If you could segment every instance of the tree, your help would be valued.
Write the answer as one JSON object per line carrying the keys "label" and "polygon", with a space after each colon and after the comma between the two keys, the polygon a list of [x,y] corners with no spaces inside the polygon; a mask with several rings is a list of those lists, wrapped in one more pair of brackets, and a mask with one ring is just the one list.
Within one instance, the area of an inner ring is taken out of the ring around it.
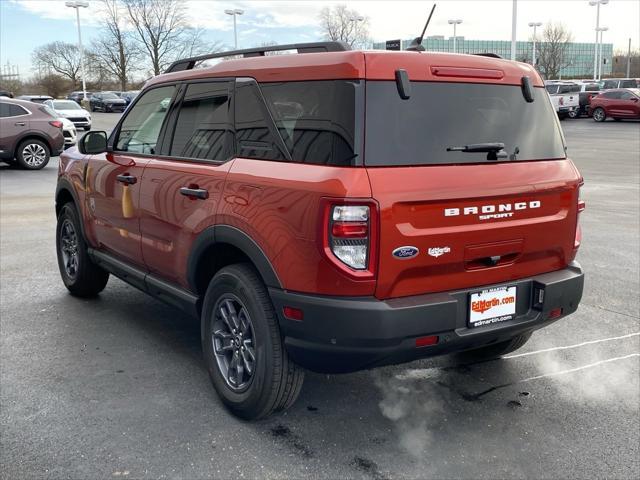
{"label": "tree", "polygon": [[180,0],[123,0],[132,24],[136,33],[136,39],[150,57],[152,70],[154,75],[160,74],[170,63],[178,58],[198,54],[204,50],[204,43],[202,37],[202,31],[188,26],[185,11],[185,4]]}
{"label": "tree", "polygon": [[543,31],[542,36],[542,41],[537,44],[537,67],[541,74],[547,79],[558,78],[562,69],[572,65],[566,52],[567,46],[572,40],[572,34],[561,24],[548,23]]}
{"label": "tree", "polygon": [[336,5],[336,6],[323,8],[320,14],[321,27],[325,34],[326,39],[334,41],[344,41],[352,47],[365,47],[369,42],[369,21],[368,17],[364,17],[355,10],[350,10],[344,5]]}
{"label": "tree", "polygon": [[[616,51],[612,60],[612,77],[627,77],[627,63],[629,56],[628,51]],[[630,64],[630,70],[629,74],[631,78],[636,78],[640,77],[640,51],[636,50],[632,50],[630,56],[631,61]]]}
{"label": "tree", "polygon": [[80,69],[80,52],[76,45],[59,41],[56,41],[36,48],[32,54],[33,64],[39,72],[40,77],[48,73],[55,72],[72,81],[72,88],[75,88],[78,82],[78,76]]}
{"label": "tree", "polygon": [[126,90],[128,80],[139,61],[142,57],[142,53],[135,43],[132,34],[127,31],[126,18],[122,3],[118,0],[102,0],[102,7],[103,31],[100,37],[92,42],[91,59],[99,64],[102,70],[107,72],[118,80],[122,91]]}
{"label": "tree", "polygon": [[45,91],[47,95],[57,98],[61,96],[65,92],[69,90],[69,81],[60,75],[49,73],[37,79],[38,84],[41,88],[41,91]]}

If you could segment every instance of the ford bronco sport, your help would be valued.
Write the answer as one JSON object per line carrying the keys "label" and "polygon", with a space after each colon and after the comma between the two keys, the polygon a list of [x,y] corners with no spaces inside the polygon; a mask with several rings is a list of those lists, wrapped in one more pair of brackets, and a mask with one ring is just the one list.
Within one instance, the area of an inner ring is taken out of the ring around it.
{"label": "ford bronco sport", "polygon": [[[418,52],[351,51],[339,43],[316,43],[255,49],[184,59],[149,81],[111,133],[92,131],[61,157],[56,197],[58,261],[63,282],[74,296],[94,296],[104,289],[110,274],[201,319],[202,351],[213,385],[226,405],[238,416],[252,420],[292,405],[300,390],[305,369],[320,372],[348,372],[457,351],[472,351],[476,358],[495,357],[522,346],[534,331],[576,311],[583,291],[583,272],[574,259],[580,244],[581,176],[567,155],[559,123],[540,76],[530,65],[483,56]],[[296,50],[297,54],[269,55],[267,50]],[[212,66],[207,60],[232,55]]]}

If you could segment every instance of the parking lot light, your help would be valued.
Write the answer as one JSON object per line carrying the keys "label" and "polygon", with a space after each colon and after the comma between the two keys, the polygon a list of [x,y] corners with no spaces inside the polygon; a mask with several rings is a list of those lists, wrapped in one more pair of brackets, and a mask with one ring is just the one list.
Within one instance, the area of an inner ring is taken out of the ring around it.
{"label": "parking lot light", "polygon": [[234,48],[237,49],[238,47],[237,32],[237,28],[236,17],[239,15],[243,15],[244,11],[240,9],[225,9],[225,14],[233,16],[234,34]]}
{"label": "parking lot light", "polygon": [[537,27],[541,26],[543,22],[531,22],[527,25],[530,27],[533,27],[533,36],[532,57],[532,64],[535,69],[536,61],[536,33]]}
{"label": "parking lot light", "polygon": [[593,80],[595,81],[597,80],[598,64],[598,55],[599,25],[599,19],[600,5],[606,5],[610,0],[590,0],[589,3],[590,6],[596,6],[597,10],[596,17],[596,28],[595,26],[596,34],[596,39],[594,57],[594,73]]}
{"label": "parking lot light", "polygon": [[462,23],[463,21],[460,19],[452,19],[448,20],[448,23],[453,25],[453,53],[456,53],[456,40],[457,38],[456,33],[456,29],[457,25]]}
{"label": "parking lot light", "polygon": [[[602,48],[602,44],[603,32],[608,31],[608,27],[600,27],[597,29],[597,33],[599,32],[600,37],[599,42],[599,56],[597,77],[598,81],[601,80],[602,72],[603,55]],[[596,48],[598,48],[598,45],[596,45]]]}
{"label": "parking lot light", "polygon": [[78,36],[78,45],[80,56],[81,71],[82,75],[82,79],[83,101],[86,100],[86,80],[84,61],[84,53],[82,43],[81,33],[80,18],[80,8],[88,8],[89,4],[87,1],[76,0],[74,1],[69,1],[65,2],[65,6],[76,9],[77,22]]}

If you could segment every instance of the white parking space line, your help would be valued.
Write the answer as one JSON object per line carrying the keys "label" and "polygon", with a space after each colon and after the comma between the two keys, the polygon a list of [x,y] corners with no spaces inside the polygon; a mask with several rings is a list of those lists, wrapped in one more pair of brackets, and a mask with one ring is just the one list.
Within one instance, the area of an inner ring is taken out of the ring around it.
{"label": "white parking space line", "polygon": [[603,360],[589,364],[578,367],[573,368],[530,377],[514,382],[512,383],[520,383],[527,382],[543,378],[561,375],[575,372],[587,369],[598,366],[604,364],[627,359],[636,357],[640,357],[640,353],[635,353],[627,355]]}
{"label": "white parking space line", "polygon": [[578,344],[563,346],[549,348],[535,351],[501,357],[504,359],[510,359],[533,355],[547,352],[578,348],[586,345],[590,345],[605,342],[620,340],[637,336],[640,336],[640,332],[633,333],[616,337],[612,337],[583,342]]}

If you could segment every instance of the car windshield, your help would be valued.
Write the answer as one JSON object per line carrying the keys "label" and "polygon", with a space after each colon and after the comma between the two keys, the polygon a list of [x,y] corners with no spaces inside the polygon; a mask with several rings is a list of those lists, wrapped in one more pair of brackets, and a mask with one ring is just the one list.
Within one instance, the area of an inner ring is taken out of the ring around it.
{"label": "car windshield", "polygon": [[527,102],[520,86],[461,83],[429,82],[412,82],[410,99],[402,100],[395,81],[368,81],[366,87],[365,164],[369,166],[453,164],[486,162],[490,153],[486,149],[448,150],[448,148],[475,144],[504,143],[505,160],[534,160],[566,158],[563,139],[555,118],[556,114],[546,92],[541,88],[533,88],[533,102]]}
{"label": "car windshield", "polygon": [[119,99],[119,98],[116,94],[112,93],[103,93],[101,95],[103,99]]}
{"label": "car windshield", "polygon": [[81,110],[81,108],[76,102],[70,101],[54,101],[53,103],[53,107],[57,110]]}

